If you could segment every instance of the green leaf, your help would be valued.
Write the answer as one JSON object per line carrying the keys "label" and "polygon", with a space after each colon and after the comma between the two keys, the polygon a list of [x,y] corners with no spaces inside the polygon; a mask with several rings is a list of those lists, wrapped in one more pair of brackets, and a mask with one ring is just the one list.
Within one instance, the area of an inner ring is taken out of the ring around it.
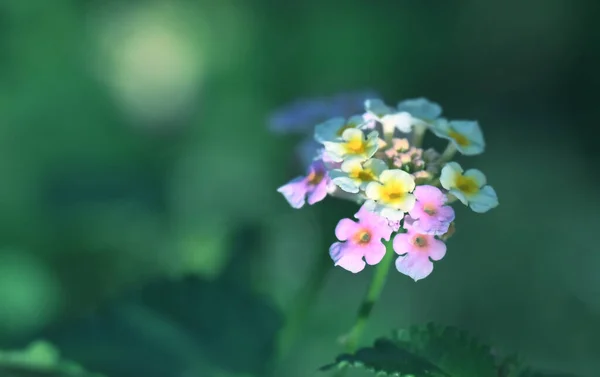
{"label": "green leaf", "polygon": [[428,360],[453,377],[497,377],[497,366],[488,346],[483,345],[465,332],[453,327],[440,326],[432,323],[423,326],[413,326],[407,329],[396,331],[393,338],[399,346],[416,354]]}
{"label": "green leaf", "polygon": [[439,326],[432,324],[422,326],[414,326],[407,329],[395,331],[391,339],[380,339],[376,341],[373,347],[363,348],[353,355],[344,354],[338,357],[334,363],[320,369],[328,370],[334,367],[344,368],[348,366],[364,368],[380,375],[391,376],[436,377],[440,376],[451,377],[498,377],[498,369],[489,348],[479,343],[465,332],[452,327]]}
{"label": "green leaf", "polygon": [[[569,373],[559,372],[548,372],[544,371],[544,372],[531,369],[532,368],[526,368],[514,374],[515,377],[578,377],[577,375]],[[509,377],[513,377],[510,374]]]}
{"label": "green leaf", "polygon": [[102,375],[90,373],[86,371],[79,365],[75,363],[61,358],[58,350],[51,344],[45,341],[40,340],[31,343],[28,347],[22,350],[0,350],[0,375],[4,377],[103,377]]}
{"label": "green leaf", "polygon": [[354,355],[344,354],[337,357],[335,362],[319,369],[322,371],[327,371],[336,368],[343,368],[350,367],[363,368],[373,372],[379,376],[416,377],[440,377],[447,376],[437,367],[425,359],[400,347],[395,343],[388,339],[383,338],[375,341],[374,346],[359,349]]}

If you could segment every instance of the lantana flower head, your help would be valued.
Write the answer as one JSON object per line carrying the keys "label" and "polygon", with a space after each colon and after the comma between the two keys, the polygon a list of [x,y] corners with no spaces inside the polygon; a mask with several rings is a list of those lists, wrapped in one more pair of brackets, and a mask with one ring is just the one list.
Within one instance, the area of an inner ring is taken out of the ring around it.
{"label": "lantana flower head", "polygon": [[416,200],[416,204],[409,213],[410,217],[415,220],[412,225],[415,230],[423,234],[436,235],[442,235],[448,232],[449,227],[455,217],[455,213],[452,207],[446,205],[447,199],[446,195],[437,187],[429,185],[423,185],[415,188],[414,193]]}
{"label": "lantana flower head", "polygon": [[407,233],[401,233],[396,235],[393,240],[393,249],[399,255],[395,264],[398,271],[410,277],[416,281],[420,280],[430,275],[433,270],[433,261],[439,261],[446,255],[446,244],[433,235],[421,233],[414,228],[411,219],[407,218],[404,222],[404,227]]}
{"label": "lantana flower head", "polygon": [[340,169],[332,170],[330,174],[333,183],[340,187],[343,190],[350,193],[357,193],[362,190],[364,191],[369,183],[377,181],[383,171],[387,169],[387,165],[384,161],[373,158],[364,162],[359,159],[350,159],[343,162]]}
{"label": "lantana flower head", "polygon": [[314,204],[326,198],[329,181],[328,173],[323,162],[316,160],[309,167],[307,176],[300,176],[295,178],[285,185],[281,186],[277,191],[281,193],[292,207],[297,209],[303,207],[306,202],[310,205]]}
{"label": "lantana flower head", "polygon": [[382,239],[389,240],[392,232],[393,231],[387,220],[362,207],[355,216],[359,220],[356,222],[351,219],[347,218],[340,220],[335,230],[336,236],[340,242],[336,242],[331,246],[329,251],[335,265],[343,268],[351,272],[356,273],[364,269],[366,264],[373,265],[379,263],[383,258],[386,252],[386,246],[382,243]]}
{"label": "lantana flower head", "polygon": [[432,129],[433,133],[442,138],[449,140],[460,153],[468,156],[477,155],[483,153],[485,148],[485,143],[483,134],[477,121],[469,121],[457,120],[451,121],[441,118],[432,124]]}
{"label": "lantana flower head", "polygon": [[374,155],[378,148],[379,140],[377,131],[371,131],[366,137],[362,130],[354,128],[349,128],[344,131],[340,139],[336,141],[324,142],[325,152],[330,160],[338,162],[341,162],[348,159],[359,159],[363,161],[368,159]]}
{"label": "lantana flower head", "polygon": [[480,171],[476,169],[470,169],[466,171],[456,162],[450,162],[443,167],[441,174],[440,183],[451,194],[464,204],[469,206],[474,212],[483,213],[497,206],[498,202],[497,194],[493,188],[487,184],[486,176]]}
{"label": "lantana flower head", "polygon": [[[478,169],[464,170],[455,162],[449,162],[456,151],[468,156],[483,152],[485,145],[479,124],[473,121],[458,121],[441,118],[442,110],[439,105],[424,98],[413,98],[399,103],[397,108],[388,106],[380,99],[365,100],[365,113],[359,116],[340,115],[316,126],[313,145],[306,145],[305,152],[313,154],[307,176],[297,178],[278,189],[293,208],[300,208],[306,203],[313,204],[329,196],[351,201],[360,206],[360,210],[354,215],[357,220],[343,219],[339,222],[335,232],[338,239],[330,248],[330,255],[336,265],[355,273],[382,260],[387,248],[393,248],[399,256],[396,262],[397,269],[415,280],[423,279],[433,271],[433,261],[442,259],[446,252],[446,242],[454,233],[456,219],[452,205],[458,200],[476,212],[485,212],[498,205],[498,198],[493,188],[486,183],[486,178]],[[450,141],[444,153],[423,146],[424,135],[428,130],[440,137]]]}

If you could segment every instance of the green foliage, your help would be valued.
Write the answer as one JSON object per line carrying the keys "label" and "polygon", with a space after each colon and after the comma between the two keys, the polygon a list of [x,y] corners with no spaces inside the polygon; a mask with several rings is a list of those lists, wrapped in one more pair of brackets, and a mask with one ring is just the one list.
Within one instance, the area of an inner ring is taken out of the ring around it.
{"label": "green foliage", "polygon": [[517,356],[511,355],[498,362],[493,355],[489,347],[482,344],[465,332],[453,327],[442,326],[431,323],[423,326],[413,326],[409,328],[395,331],[390,339],[384,338],[376,340],[373,346],[359,349],[355,354],[344,354],[337,357],[335,362],[320,368],[321,372],[336,368],[341,369],[349,367],[362,368],[372,372],[378,376],[411,377],[577,377],[571,374],[538,372],[523,366]]}
{"label": "green foliage", "polygon": [[44,336],[59,345],[66,355],[111,377],[130,377],[134,376],[157,377],[189,375],[194,376],[217,376],[245,373],[262,375],[271,355],[274,337],[282,322],[279,314],[267,303],[244,287],[231,284],[229,280],[206,281],[196,276],[188,276],[178,280],[163,280],[155,282],[99,311],[94,315],[48,330]]}
{"label": "green foliage", "polygon": [[86,371],[79,365],[75,363],[61,358],[58,350],[50,343],[43,341],[35,341],[26,348],[22,350],[0,351],[0,375],[4,377],[104,377],[99,374],[94,374]]}
{"label": "green foliage", "polygon": [[432,362],[451,376],[470,377],[497,377],[497,367],[489,347],[481,344],[465,332],[453,327],[439,326],[431,323],[424,326],[414,326],[408,329],[396,331],[393,337],[399,346]]}
{"label": "green foliage", "polygon": [[380,339],[376,341],[373,347],[364,348],[352,355],[345,354],[338,357],[335,363],[321,368],[327,370],[334,366],[343,367],[347,365],[357,367],[363,367],[381,375],[397,376],[430,377],[497,377],[497,369],[489,348],[482,345],[465,333],[451,327],[446,327],[429,324],[425,326],[414,326],[408,329],[396,331],[390,339]]}

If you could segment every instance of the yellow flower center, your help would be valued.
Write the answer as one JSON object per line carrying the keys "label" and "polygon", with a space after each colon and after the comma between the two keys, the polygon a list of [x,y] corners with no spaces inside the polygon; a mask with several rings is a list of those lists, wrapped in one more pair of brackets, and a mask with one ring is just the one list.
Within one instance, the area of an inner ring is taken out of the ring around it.
{"label": "yellow flower center", "polygon": [[350,123],[346,123],[348,124],[345,124],[341,127],[340,128],[336,133],[337,136],[340,137],[343,135],[344,131],[351,128],[355,128],[355,125]]}
{"label": "yellow flower center", "polygon": [[421,248],[426,248],[428,244],[427,241],[427,239],[421,235],[417,235],[413,240],[413,244],[418,247]]}
{"label": "yellow flower center", "polygon": [[360,231],[359,231],[354,234],[353,239],[354,243],[363,245],[369,243],[371,239],[371,235],[369,231],[365,229],[364,229]]}
{"label": "yellow flower center", "polygon": [[460,176],[457,177],[456,182],[456,186],[459,190],[465,194],[469,195],[477,193],[479,191],[479,187],[477,183],[473,178],[460,175]]}
{"label": "yellow flower center", "polygon": [[389,182],[381,187],[380,192],[380,201],[387,203],[391,203],[389,204],[400,202],[405,196],[407,192],[405,188],[401,183],[397,182]]}
{"label": "yellow flower center", "polygon": [[352,179],[358,180],[362,182],[370,182],[375,180],[375,175],[369,170],[364,170],[360,168],[355,168],[357,169],[352,170],[349,175]]}
{"label": "yellow flower center", "polygon": [[307,177],[308,183],[314,185],[316,185],[320,183],[324,177],[324,173],[323,172],[313,171]]}
{"label": "yellow flower center", "polygon": [[455,140],[458,145],[464,147],[469,145],[470,143],[469,139],[465,136],[453,130],[450,130],[449,135],[451,138]]}
{"label": "yellow flower center", "polygon": [[347,141],[347,142],[345,146],[346,149],[349,154],[361,154],[365,153],[366,148],[365,147],[365,143],[362,137],[357,137]]}

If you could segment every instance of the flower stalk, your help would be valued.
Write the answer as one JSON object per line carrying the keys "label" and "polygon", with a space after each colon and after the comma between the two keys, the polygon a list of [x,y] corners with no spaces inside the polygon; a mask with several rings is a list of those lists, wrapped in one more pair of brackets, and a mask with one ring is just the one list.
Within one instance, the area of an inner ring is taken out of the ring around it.
{"label": "flower stalk", "polygon": [[375,271],[366,293],[358,310],[356,320],[348,334],[344,337],[343,342],[347,352],[355,352],[359,343],[365,327],[369,319],[373,308],[380,297],[388,276],[392,263],[394,259],[395,253],[392,247],[392,240],[386,243],[386,254],[380,263],[376,266]]}

